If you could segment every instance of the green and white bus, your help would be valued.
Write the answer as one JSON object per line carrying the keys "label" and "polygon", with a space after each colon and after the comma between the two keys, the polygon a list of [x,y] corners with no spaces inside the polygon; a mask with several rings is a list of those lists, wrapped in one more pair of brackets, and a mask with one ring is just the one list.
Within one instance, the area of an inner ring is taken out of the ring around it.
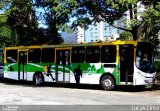
{"label": "green and white bus", "polygon": [[29,81],[33,81],[35,85],[39,85],[45,82],[75,83],[82,84],[99,84],[106,90],[113,90],[116,85],[141,85],[154,84],[155,74],[154,64],[153,49],[149,42],[135,41],[117,41],[97,43],[70,44],[58,45],[52,45],[30,46],[4,47],[3,54],[4,73],[2,77],[10,79]]}

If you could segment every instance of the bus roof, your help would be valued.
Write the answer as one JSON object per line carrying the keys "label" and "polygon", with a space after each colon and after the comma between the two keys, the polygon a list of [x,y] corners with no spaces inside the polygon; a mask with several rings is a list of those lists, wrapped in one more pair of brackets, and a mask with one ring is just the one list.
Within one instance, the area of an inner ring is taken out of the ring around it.
{"label": "bus roof", "polygon": [[45,45],[47,44],[43,45],[39,45],[27,46],[19,46],[9,47],[5,47],[5,49],[21,49],[36,48],[65,48],[63,47],[68,48],[66,47],[70,48],[68,47],[84,46],[98,46],[103,45],[101,46],[106,45],[118,45],[131,44],[135,46],[137,46],[137,43],[140,42],[147,42],[145,41],[138,40],[136,41],[125,41],[115,40],[117,41],[103,42],[98,42],[86,43],[72,44],[66,44],[52,45]]}

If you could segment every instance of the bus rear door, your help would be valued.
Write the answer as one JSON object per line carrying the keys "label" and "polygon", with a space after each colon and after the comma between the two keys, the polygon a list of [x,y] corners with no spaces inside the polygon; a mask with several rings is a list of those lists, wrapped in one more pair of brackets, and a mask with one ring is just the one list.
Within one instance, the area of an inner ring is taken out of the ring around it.
{"label": "bus rear door", "polygon": [[56,72],[55,70],[56,76],[56,81],[59,82],[69,82],[70,80],[70,49],[55,49],[56,51]]}
{"label": "bus rear door", "polygon": [[27,61],[28,55],[28,51],[24,50],[20,51],[19,50],[19,54],[18,57],[19,55],[18,59],[19,57],[18,64],[18,79],[21,80],[27,80]]}

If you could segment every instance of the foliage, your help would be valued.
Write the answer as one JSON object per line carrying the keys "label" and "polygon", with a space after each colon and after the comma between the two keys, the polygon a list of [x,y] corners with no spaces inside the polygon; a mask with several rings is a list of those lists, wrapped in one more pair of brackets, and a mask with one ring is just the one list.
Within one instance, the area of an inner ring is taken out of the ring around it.
{"label": "foliage", "polygon": [[[158,59],[159,59],[160,53],[159,55],[160,51],[159,53],[160,37],[160,2],[156,2],[156,0],[153,0],[155,1],[151,1],[148,5],[147,3],[147,9],[145,13],[143,13],[144,23],[142,24],[141,29],[142,34],[141,35],[142,39],[150,41],[154,45],[155,51],[155,58]],[[155,61],[155,67],[156,69],[160,69],[160,61]]]}
{"label": "foliage", "polygon": [[[153,43],[154,46],[156,50],[160,49],[158,47],[160,43],[160,2],[154,2],[147,8],[149,9],[145,11],[147,12],[143,14],[143,18],[146,18],[144,19],[144,23],[141,27],[142,35],[142,39],[147,40]],[[155,53],[159,53],[158,51]]]}
{"label": "foliage", "polygon": [[[33,42],[31,39],[31,38],[35,37],[35,32],[36,28],[38,28],[37,22],[34,15],[34,10],[32,9],[32,5],[31,0],[11,0],[13,1],[7,0],[2,0],[5,5],[4,4],[3,11],[5,13],[0,14],[0,15],[2,18],[0,20],[0,28],[2,32],[0,32],[1,33],[0,36],[1,40],[3,40],[3,43],[1,43],[1,47],[7,46],[24,45],[28,45]],[[4,8],[5,7],[7,8]]]}
{"label": "foliage", "polygon": [[[63,40],[58,32],[59,28],[61,28],[61,30],[65,30],[67,29],[66,26],[61,27],[57,25],[58,19],[55,19],[55,17],[51,11],[50,6],[51,5],[47,2],[45,2],[45,5],[41,3],[41,0],[36,0],[40,3],[40,5],[36,4],[36,1],[34,0],[11,0],[13,1],[7,0],[2,0],[2,3],[0,9],[3,10],[4,13],[0,14],[1,18],[0,19],[0,39],[4,41],[0,41],[1,47],[7,46],[24,45],[44,44],[58,44],[62,42],[63,42]],[[38,19],[39,19],[41,15],[37,15],[36,12],[36,7],[40,7],[39,6],[43,7],[47,10],[44,16],[44,19],[48,27],[47,29],[39,28],[38,25]],[[44,37],[41,36],[42,32]],[[61,26],[63,25],[61,24],[60,24]],[[42,41],[41,39],[42,37]]]}
{"label": "foliage", "polygon": [[[58,44],[63,42],[61,36],[58,31],[60,30],[72,33],[70,27],[73,28],[79,26],[87,28],[88,24],[95,22],[105,21],[112,26],[119,29],[124,30],[124,34],[122,34],[122,39],[131,39],[127,37],[133,37],[132,40],[143,39],[148,40],[153,42],[156,47],[159,43],[157,39],[158,39],[159,32],[160,26],[160,2],[155,0],[11,0],[13,1],[7,0],[1,0],[0,9],[6,8],[6,20],[4,26],[0,25],[0,31],[1,29],[0,35],[1,39],[5,35],[4,40],[6,36],[11,38],[7,40],[13,40],[13,38],[17,38],[14,41],[17,39],[19,45],[41,44],[45,43],[50,44]],[[41,20],[45,22],[45,25],[47,25],[47,29],[38,28],[38,20]],[[37,16],[36,12],[35,7],[40,9],[41,12]],[[139,11],[140,5],[136,5],[140,3],[145,8],[141,11]],[[0,20],[0,24],[4,24],[3,23],[4,16]],[[124,25],[119,25],[115,24],[115,21]],[[9,43],[16,46],[15,42]],[[71,26],[67,25],[71,22]]]}
{"label": "foliage", "polygon": [[155,65],[156,71],[158,68],[160,73],[160,61],[155,61]]}
{"label": "foliage", "polygon": [[[122,30],[130,32],[132,35],[134,40],[138,39],[137,38],[137,29],[141,23],[141,21],[137,21],[137,4],[138,0],[120,0],[116,1],[108,0],[94,0],[94,2],[93,2],[90,0],[89,1],[85,1],[86,7],[88,10],[90,15],[94,17],[94,20],[99,21],[103,20],[104,21],[105,21],[112,26],[116,28],[118,28]],[[113,23],[116,21],[120,20],[119,23],[122,24],[127,24],[127,26],[125,27],[120,27]],[[129,15],[129,21],[127,21],[127,16],[124,15]],[[91,4],[93,5],[90,5]]]}
{"label": "foliage", "polygon": [[5,11],[6,14],[2,14],[0,16],[0,47],[9,46],[16,45],[17,43],[17,37],[15,36],[14,38],[13,35],[12,30],[11,29],[7,21],[8,21],[8,16],[6,15],[8,13],[6,12]]}
{"label": "foliage", "polygon": [[9,2],[11,1],[9,0],[0,0],[0,10],[2,10],[8,7]]}
{"label": "foliage", "polygon": [[127,31],[126,31],[122,33],[121,36],[121,40],[132,40],[133,37],[131,33]]}
{"label": "foliage", "polygon": [[[150,17],[153,13],[158,14],[159,12],[160,11],[156,11],[157,4],[159,4],[159,2],[150,0],[46,0],[50,2],[48,3],[53,3],[52,7],[52,11],[54,12],[57,17],[64,17],[67,23],[70,17],[76,18],[74,22],[72,23],[72,27],[77,27],[77,25],[86,27],[87,25],[92,23],[93,21],[96,22],[102,21],[102,20],[107,22],[112,26],[116,28],[118,28],[132,34],[133,40],[141,39],[144,38],[144,34],[143,36],[144,30],[143,31],[142,28],[144,26],[150,27],[151,22]],[[120,20],[120,24],[126,24],[126,26],[120,27],[115,24],[114,23],[119,20]],[[143,11],[138,11],[142,9],[140,9],[140,4],[145,7]],[[155,19],[157,22],[157,24],[159,24],[158,20],[160,19],[159,18]],[[149,32],[150,33],[147,29],[145,33]],[[150,22],[146,22],[148,19],[149,21]],[[155,6],[152,5],[154,4]],[[150,13],[147,12],[149,11]]]}
{"label": "foliage", "polygon": [[12,31],[17,33],[19,40],[19,45],[29,45],[34,43],[35,42],[35,38],[34,38],[36,35],[36,30],[38,27],[37,23],[36,18],[33,7],[32,6],[32,1],[30,0],[14,0],[11,5],[10,10],[8,21],[8,22],[11,27]]}
{"label": "foliage", "polygon": [[50,44],[59,44],[63,42],[63,40],[59,32],[59,30],[60,30],[71,33],[70,27],[67,25],[67,21],[66,20],[70,18],[68,18],[66,19],[65,15],[61,15],[57,16],[57,12],[58,12],[57,10],[55,11],[52,10],[52,7],[57,5],[55,4],[57,3],[56,0],[52,2],[51,0],[35,0],[35,7],[36,5],[39,9],[40,7],[42,11],[43,10],[44,13],[40,13],[41,16],[42,14],[43,18],[40,18],[45,21],[45,25],[47,25],[46,32],[45,30],[47,42],[45,43]]}

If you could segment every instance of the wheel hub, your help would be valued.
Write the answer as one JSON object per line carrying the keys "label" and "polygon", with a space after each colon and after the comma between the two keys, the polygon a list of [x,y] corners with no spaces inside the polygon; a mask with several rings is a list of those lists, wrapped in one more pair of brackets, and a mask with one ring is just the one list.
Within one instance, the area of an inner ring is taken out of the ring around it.
{"label": "wheel hub", "polygon": [[110,87],[112,85],[112,81],[110,79],[106,79],[104,82],[104,85],[108,87]]}
{"label": "wheel hub", "polygon": [[42,80],[41,76],[35,76],[35,78],[36,84],[40,84],[42,81]]}

